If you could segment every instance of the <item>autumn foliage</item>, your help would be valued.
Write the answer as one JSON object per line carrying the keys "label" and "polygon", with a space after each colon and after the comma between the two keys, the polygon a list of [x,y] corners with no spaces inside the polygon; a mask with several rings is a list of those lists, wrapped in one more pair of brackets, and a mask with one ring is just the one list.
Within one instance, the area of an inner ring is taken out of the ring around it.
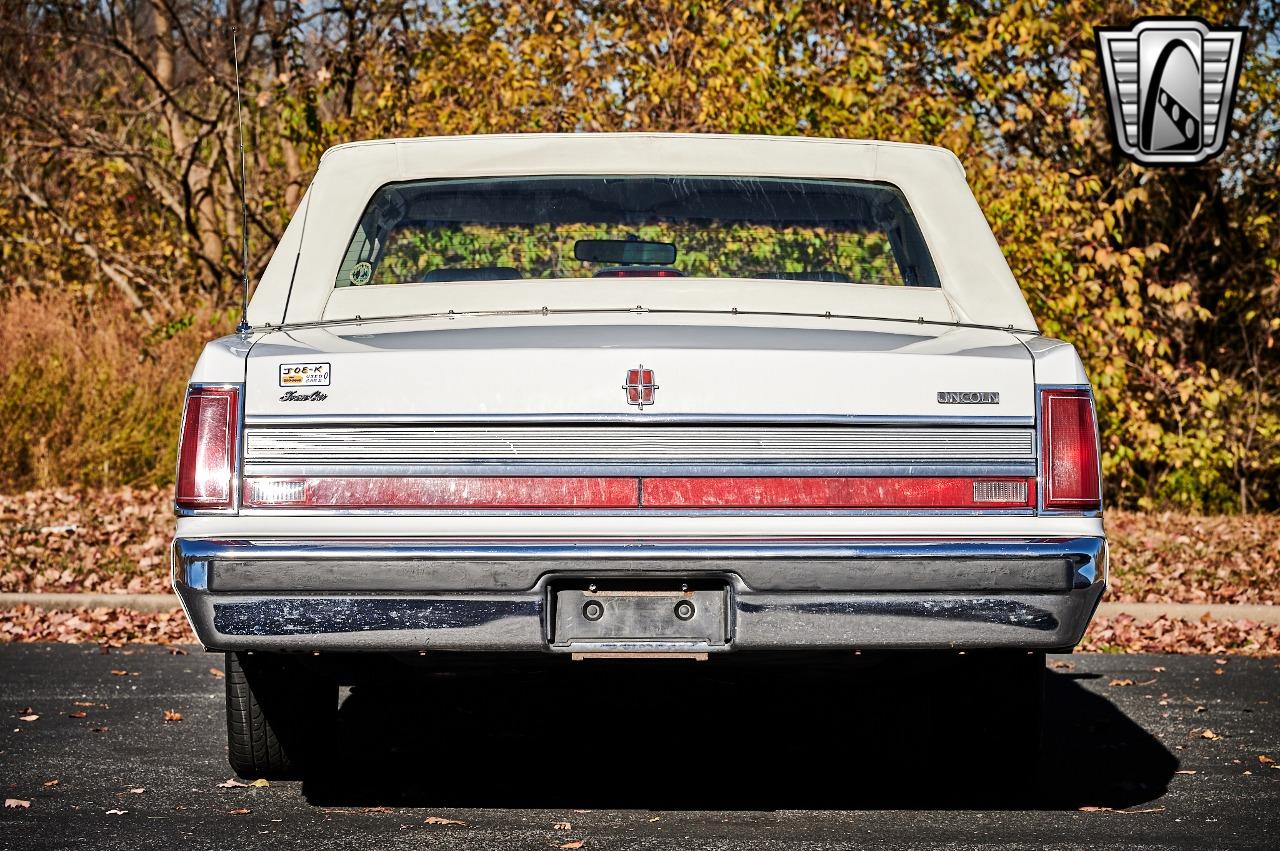
{"label": "autumn foliage", "polygon": [[1111,0],[969,3],[666,2],[659,0],[317,4],[276,0],[111,3],[48,0],[11,5],[1,26],[0,252],[5,269],[0,300],[0,490],[62,484],[161,484],[169,479],[181,385],[201,341],[233,327],[238,269],[237,142],[228,24],[239,27],[247,128],[252,273],[260,272],[325,147],[368,137],[497,132],[636,130],[792,134],[934,143],[956,151],[1044,331],[1078,345],[1100,395],[1109,501],[1135,507],[1173,506],[1208,511],[1280,507],[1280,225],[1280,55],[1275,42],[1280,6],[1264,1],[1142,4],[1142,14],[1187,14],[1250,27],[1230,141],[1223,157],[1197,168],[1145,169],[1118,157],[1108,135],[1092,27],[1130,22],[1138,8]]}

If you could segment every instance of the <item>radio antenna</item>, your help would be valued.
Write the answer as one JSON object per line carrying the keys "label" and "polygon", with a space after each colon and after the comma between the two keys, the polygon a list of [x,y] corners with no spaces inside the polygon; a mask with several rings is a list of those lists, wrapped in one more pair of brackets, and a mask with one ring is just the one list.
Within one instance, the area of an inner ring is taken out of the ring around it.
{"label": "radio antenna", "polygon": [[236,329],[236,334],[247,335],[251,329],[247,319],[247,313],[249,282],[249,216],[247,200],[245,150],[245,139],[241,100],[241,88],[238,55],[237,29],[232,27],[231,32],[233,44],[233,60],[235,72],[235,83],[236,105],[239,139],[240,177],[240,199],[242,203],[242,231],[241,235],[242,249],[242,310],[241,317]]}

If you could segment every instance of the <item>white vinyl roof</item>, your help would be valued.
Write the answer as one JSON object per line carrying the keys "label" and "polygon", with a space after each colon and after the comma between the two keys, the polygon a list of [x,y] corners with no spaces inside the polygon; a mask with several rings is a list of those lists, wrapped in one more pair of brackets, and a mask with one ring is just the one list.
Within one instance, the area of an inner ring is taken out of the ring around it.
{"label": "white vinyl roof", "polygon": [[[369,198],[384,184],[408,180],[451,177],[617,174],[791,177],[878,181],[893,184],[906,196],[934,259],[948,308],[955,321],[1021,329],[1037,327],[966,180],[956,155],[942,148],[897,143],[764,136],[627,133],[578,134],[517,134],[368,141],[336,146],[325,153],[311,185],[253,294],[248,317],[252,326],[315,321],[324,317],[338,266]],[[879,310],[895,311],[882,296],[875,298]],[[913,309],[904,293],[903,319]],[[852,301],[859,287],[847,284]],[[384,306],[389,297],[385,292],[376,298]],[[381,309],[360,315],[386,315]]]}

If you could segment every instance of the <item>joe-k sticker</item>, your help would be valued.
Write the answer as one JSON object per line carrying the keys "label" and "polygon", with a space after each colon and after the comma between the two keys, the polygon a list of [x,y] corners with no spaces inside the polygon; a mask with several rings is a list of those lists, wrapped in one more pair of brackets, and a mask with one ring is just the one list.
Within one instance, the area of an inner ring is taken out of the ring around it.
{"label": "joe-k sticker", "polygon": [[329,386],[331,368],[329,363],[290,363],[279,365],[279,383],[281,387],[312,386]]}

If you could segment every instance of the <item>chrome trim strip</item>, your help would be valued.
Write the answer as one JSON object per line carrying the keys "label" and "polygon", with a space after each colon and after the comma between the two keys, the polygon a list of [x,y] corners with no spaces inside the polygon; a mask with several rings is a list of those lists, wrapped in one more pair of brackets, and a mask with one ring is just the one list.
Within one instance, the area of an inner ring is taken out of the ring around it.
{"label": "chrome trim strip", "polygon": [[247,426],[282,426],[337,425],[351,423],[405,424],[456,423],[492,424],[497,423],[541,423],[550,424],[601,423],[654,424],[671,423],[730,424],[766,424],[770,423],[803,424],[931,426],[1035,426],[1035,416],[969,416],[818,414],[711,414],[685,413],[598,413],[566,412],[539,414],[445,414],[433,413],[399,414],[251,414],[246,417]]}
{"label": "chrome trim strip", "polygon": [[723,509],[520,509],[420,509],[405,508],[337,509],[322,507],[307,509],[289,506],[278,508],[242,508],[238,515],[244,517],[340,517],[347,516],[408,517],[680,517],[691,518],[714,517],[933,517],[962,516],[1035,516],[1034,508],[992,509],[757,509],[745,508]]}
{"label": "chrome trim strip", "polygon": [[580,308],[535,308],[432,312],[374,317],[360,316],[258,326],[251,329],[256,332],[287,331],[348,325],[363,325],[428,319],[449,320],[468,318],[604,315],[708,315],[742,317],[770,317],[868,321],[917,325],[933,325],[945,327],[970,328],[1017,333],[1038,334],[1038,330],[933,319],[874,316],[869,315],[756,310],[679,308],[647,308],[643,306],[609,308],[596,307]]}
{"label": "chrome trim strip", "polygon": [[439,465],[498,464],[709,464],[732,465],[771,464],[861,464],[894,461],[910,463],[1034,462],[1034,430],[1029,428],[888,427],[795,425],[563,425],[363,425],[245,428],[245,461],[257,464]]}
{"label": "chrome trim strip", "polygon": [[1034,461],[1023,463],[977,460],[964,464],[869,463],[865,465],[773,462],[733,463],[615,463],[568,461],[562,464],[533,463],[395,464],[245,463],[244,477],[346,477],[507,476],[689,476],[790,477],[831,476],[903,477],[953,476],[972,477],[1031,477],[1037,475]]}

